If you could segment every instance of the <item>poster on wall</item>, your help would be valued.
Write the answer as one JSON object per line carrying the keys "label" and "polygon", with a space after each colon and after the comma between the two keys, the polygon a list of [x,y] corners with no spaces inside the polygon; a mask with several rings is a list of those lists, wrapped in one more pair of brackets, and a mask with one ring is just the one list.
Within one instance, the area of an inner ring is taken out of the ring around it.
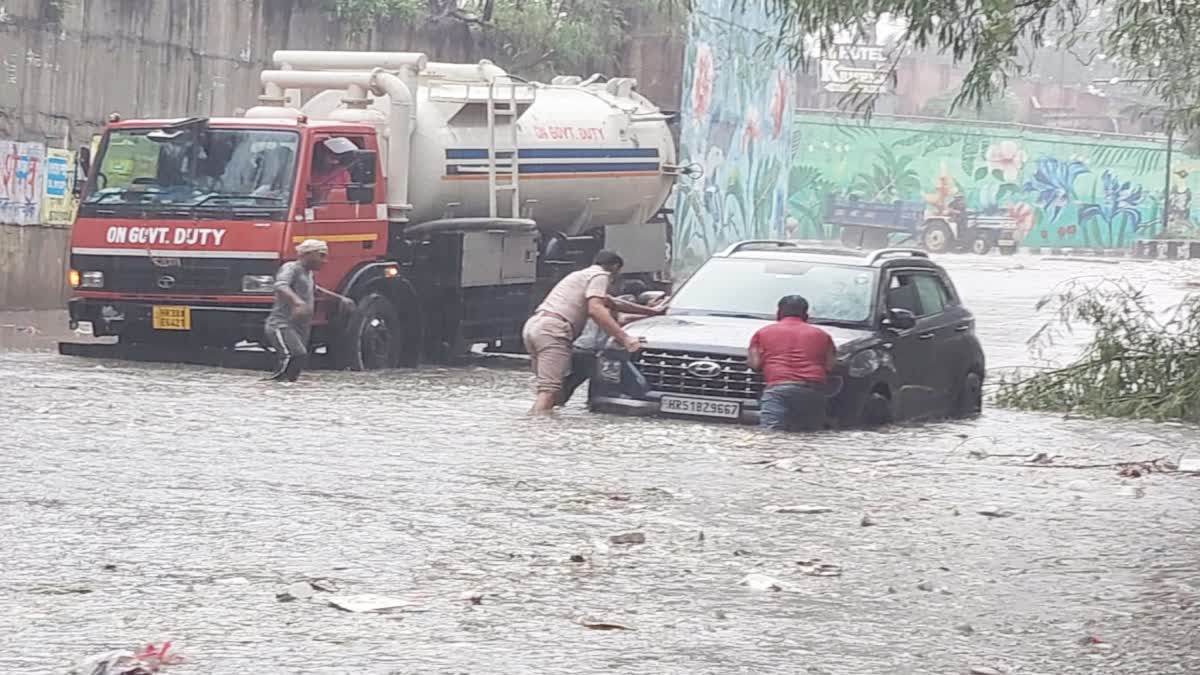
{"label": "poster on wall", "polygon": [[0,141],[0,223],[24,225],[30,225],[39,223],[41,202],[44,194],[45,148],[44,144],[7,141]]}
{"label": "poster on wall", "polygon": [[64,149],[50,148],[45,151],[45,195],[42,207],[42,224],[57,226],[69,226],[74,219],[75,203],[73,195],[74,173],[74,152]]}
{"label": "poster on wall", "polygon": [[681,180],[677,190],[673,248],[676,271],[687,273],[720,248],[738,240],[786,236],[786,207],[794,74],[785,56],[764,48],[764,37],[779,33],[773,21],[748,3],[728,3],[721,0],[697,0],[690,22],[684,74],[680,144],[681,164],[702,167],[702,177]]}

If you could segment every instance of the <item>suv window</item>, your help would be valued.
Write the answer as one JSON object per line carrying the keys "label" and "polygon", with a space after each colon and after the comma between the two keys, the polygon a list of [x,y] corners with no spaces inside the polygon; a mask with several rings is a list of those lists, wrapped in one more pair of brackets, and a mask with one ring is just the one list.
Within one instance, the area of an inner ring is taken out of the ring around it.
{"label": "suv window", "polygon": [[940,313],[948,305],[954,305],[953,297],[939,276],[931,272],[913,272],[901,271],[890,274],[885,299],[887,309],[905,309],[920,317]]}

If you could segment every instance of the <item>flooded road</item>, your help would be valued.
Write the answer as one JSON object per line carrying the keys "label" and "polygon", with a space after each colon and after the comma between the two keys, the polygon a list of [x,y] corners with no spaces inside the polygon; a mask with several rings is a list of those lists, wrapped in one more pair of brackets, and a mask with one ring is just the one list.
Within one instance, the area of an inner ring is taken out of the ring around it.
{"label": "flooded road", "polygon": [[[526,419],[530,390],[524,371],[473,367],[367,374],[316,372],[293,387],[263,384],[246,371],[92,361],[33,351],[0,352],[0,481],[0,673],[58,673],[89,653],[172,639],[188,660],[167,673],[966,673],[973,667],[1028,674],[1200,672],[1200,480],[1174,473],[1122,479],[1114,468],[1078,469],[1028,466],[1024,458],[1045,451],[1062,464],[1098,464],[1196,453],[1194,427],[1091,421],[990,409],[979,420],[868,432],[767,437],[747,428],[588,415],[579,400],[555,419]],[[1054,283],[1082,275],[1129,275],[1168,302],[1181,296],[1192,267],[956,257],[944,260],[974,313],[992,368],[1030,362],[1023,340],[1043,322],[1032,306]],[[387,614],[344,613],[320,601],[277,602],[276,594],[295,581],[329,579],[340,593],[386,595],[412,604]],[[749,574],[768,575],[784,588],[776,593],[738,585]],[[611,544],[611,534],[643,532],[645,544]],[[813,561],[838,566],[841,576],[812,576]],[[581,623],[615,624],[631,630],[593,630]]]}

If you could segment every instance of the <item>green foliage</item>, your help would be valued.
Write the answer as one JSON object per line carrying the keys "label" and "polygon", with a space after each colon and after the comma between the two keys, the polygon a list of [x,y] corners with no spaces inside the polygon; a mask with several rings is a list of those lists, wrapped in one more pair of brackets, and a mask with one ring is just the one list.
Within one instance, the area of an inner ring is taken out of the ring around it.
{"label": "green foliage", "polygon": [[628,35],[627,13],[647,3],[636,0],[335,0],[336,13],[354,33],[365,34],[380,21],[395,20],[419,26],[461,25],[473,35],[476,44],[495,53],[485,55],[517,73],[533,78],[590,66],[613,69]]}
{"label": "green foliage", "polygon": [[1017,373],[1003,379],[995,400],[1001,406],[1031,410],[1105,416],[1200,422],[1200,297],[1193,296],[1167,312],[1155,312],[1145,294],[1125,280],[1107,280],[1095,285],[1074,281],[1040,303],[1039,308],[1052,307],[1055,316],[1029,342],[1036,353],[1083,324],[1093,333],[1080,358],[1070,365],[1033,374]]}
{"label": "green foliage", "polygon": [[[841,34],[861,30],[869,35],[882,17],[905,27],[893,51],[894,60],[907,50],[935,50],[966,66],[968,70],[950,108],[973,107],[982,114],[984,103],[1004,97],[1010,79],[1031,72],[1031,54],[1044,47],[1054,47],[1046,54],[1085,47],[1091,52],[1081,58],[1104,58],[1118,66],[1127,80],[1143,87],[1152,102],[1142,110],[1168,121],[1176,130],[1190,133],[1200,128],[1200,47],[1194,37],[1200,33],[1200,2],[1137,0],[948,0],[937,2],[913,2],[909,0],[761,0],[769,14],[783,23],[780,36],[767,39],[772,48],[782,48],[798,66],[808,67],[819,55],[829,50]],[[853,102],[869,113],[873,98]],[[739,5],[752,6],[758,0],[735,0]]]}
{"label": "green foliage", "polygon": [[860,194],[866,201],[893,201],[899,199],[910,199],[920,193],[922,180],[912,164],[914,158],[910,155],[899,155],[886,145],[881,145],[874,164],[870,171],[859,173],[851,187],[851,191]]}

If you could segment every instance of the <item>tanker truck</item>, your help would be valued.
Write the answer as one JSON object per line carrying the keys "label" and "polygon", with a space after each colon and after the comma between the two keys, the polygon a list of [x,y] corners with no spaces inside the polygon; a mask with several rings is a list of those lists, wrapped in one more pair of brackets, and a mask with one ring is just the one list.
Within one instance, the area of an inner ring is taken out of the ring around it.
{"label": "tanker truck", "polygon": [[281,51],[272,55],[277,69],[262,72],[259,104],[232,117],[126,120],[110,115],[94,157],[81,148],[80,167],[87,167],[71,241],[69,314],[73,327],[88,321],[95,336],[116,336],[122,345],[209,349],[260,341],[263,322],[273,300],[273,274],[301,240],[327,241],[330,256],[316,283],[356,300],[353,313],[317,303],[311,347],[332,356],[338,367],[358,370],[395,367],[448,358],[481,344],[493,351],[521,351],[521,324],[557,279],[585,265],[600,248],[618,249],[626,261],[624,273],[661,287],[669,281],[669,220],[663,203],[680,173],[667,114],[637,93],[634,79],[557,77],[550,83],[526,82],[487,61],[470,64],[435,63],[418,53]]}

